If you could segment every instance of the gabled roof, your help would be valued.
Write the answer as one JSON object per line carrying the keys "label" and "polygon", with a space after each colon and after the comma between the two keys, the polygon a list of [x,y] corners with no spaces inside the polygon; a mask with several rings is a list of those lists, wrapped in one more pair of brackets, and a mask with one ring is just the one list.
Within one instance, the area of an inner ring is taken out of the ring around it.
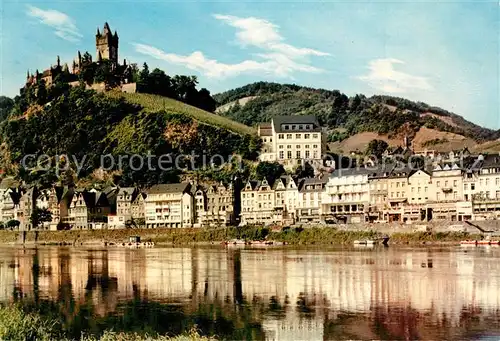
{"label": "gabled roof", "polygon": [[[299,182],[299,191],[302,192],[315,192],[322,191],[327,182],[328,177],[322,176],[324,177],[318,178],[308,178],[300,179]],[[309,188],[310,186],[314,186],[313,189]],[[320,187],[321,188],[317,188],[315,187]]]}

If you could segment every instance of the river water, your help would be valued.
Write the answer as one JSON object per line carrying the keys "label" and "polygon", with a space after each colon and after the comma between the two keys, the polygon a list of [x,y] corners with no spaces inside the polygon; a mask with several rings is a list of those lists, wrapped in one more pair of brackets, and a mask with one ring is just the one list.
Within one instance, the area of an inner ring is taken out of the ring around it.
{"label": "river water", "polygon": [[89,249],[60,247],[24,248],[0,247],[0,302],[18,301],[63,319],[65,328],[76,336],[83,332],[98,333],[106,329],[177,334],[196,326],[203,333],[214,334],[223,339],[312,340],[332,339],[437,340],[500,340],[500,248],[488,247],[406,248],[393,246],[355,249],[270,247],[266,248],[231,247],[161,248],[132,250],[126,249]]}

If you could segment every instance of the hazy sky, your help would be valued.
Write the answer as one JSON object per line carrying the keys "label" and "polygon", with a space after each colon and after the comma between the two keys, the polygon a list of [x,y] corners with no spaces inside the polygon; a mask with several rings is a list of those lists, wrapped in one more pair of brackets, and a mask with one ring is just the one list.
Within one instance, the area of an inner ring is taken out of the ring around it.
{"label": "hazy sky", "polygon": [[95,56],[95,32],[106,20],[120,37],[119,58],[142,64],[145,60],[151,68],[160,67],[170,74],[192,74],[198,76],[200,85],[215,93],[260,80],[283,82],[339,90],[348,94],[389,94],[429,103],[457,113],[474,122],[490,128],[500,129],[500,7],[498,1],[450,2],[396,1],[329,1],[325,2],[299,1],[247,2],[225,1],[212,2],[180,1],[23,1],[1,0],[1,73],[0,94],[14,96],[25,81],[27,69],[40,71],[55,63],[57,54],[70,65],[78,50],[88,51]]}

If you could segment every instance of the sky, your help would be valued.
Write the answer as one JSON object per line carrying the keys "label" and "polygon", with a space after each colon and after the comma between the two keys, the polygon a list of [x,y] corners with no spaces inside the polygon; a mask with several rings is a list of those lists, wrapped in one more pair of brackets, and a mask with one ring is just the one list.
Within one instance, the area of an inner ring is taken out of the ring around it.
{"label": "sky", "polygon": [[138,63],[148,62],[150,69],[159,67],[169,74],[197,75],[200,86],[216,93],[257,81],[274,81],[342,91],[350,96],[357,93],[393,95],[438,106],[461,115],[473,122],[492,129],[500,129],[500,2],[496,1],[329,1],[168,1],[109,0],[103,1],[30,1],[0,0],[0,94],[14,97],[24,83],[27,71],[43,70],[56,63],[57,55],[71,66],[78,50],[88,51],[95,57],[95,33],[107,21],[113,31],[117,30],[120,39],[119,58]]}

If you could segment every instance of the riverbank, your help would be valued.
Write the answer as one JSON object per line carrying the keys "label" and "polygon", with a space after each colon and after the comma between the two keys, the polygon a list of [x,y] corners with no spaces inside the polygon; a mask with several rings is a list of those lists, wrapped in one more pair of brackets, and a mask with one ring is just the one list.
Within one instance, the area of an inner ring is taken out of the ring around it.
{"label": "riverbank", "polygon": [[26,311],[19,305],[12,305],[0,306],[0,340],[23,341],[48,341],[57,340],[68,341],[72,340],[89,341],[137,341],[141,340],[160,341],[212,341],[216,339],[201,336],[194,330],[189,333],[177,336],[156,335],[106,330],[102,335],[86,335],[82,333],[81,337],[76,339],[69,337],[65,331],[62,323],[59,318],[45,316],[35,311]]}
{"label": "riverbank", "polygon": [[[412,232],[395,230],[382,232],[374,228],[368,229],[360,229],[352,228],[348,230],[329,227],[289,228],[279,231],[272,231],[268,228],[258,227],[245,227],[239,228],[232,227],[213,229],[132,229],[110,230],[80,230],[58,231],[31,231],[26,233],[25,245],[60,245],[83,246],[100,246],[128,242],[129,236],[139,236],[142,242],[152,242],[156,245],[181,245],[204,244],[216,244],[233,239],[240,239],[249,241],[256,240],[266,240],[285,243],[292,245],[352,245],[355,240],[372,239],[380,238],[386,235],[390,236],[390,244],[410,245],[449,244],[456,244],[463,239],[472,239],[479,240],[483,239],[483,235],[464,232]],[[9,245],[19,245],[21,232],[13,231],[0,231],[0,244]]]}

